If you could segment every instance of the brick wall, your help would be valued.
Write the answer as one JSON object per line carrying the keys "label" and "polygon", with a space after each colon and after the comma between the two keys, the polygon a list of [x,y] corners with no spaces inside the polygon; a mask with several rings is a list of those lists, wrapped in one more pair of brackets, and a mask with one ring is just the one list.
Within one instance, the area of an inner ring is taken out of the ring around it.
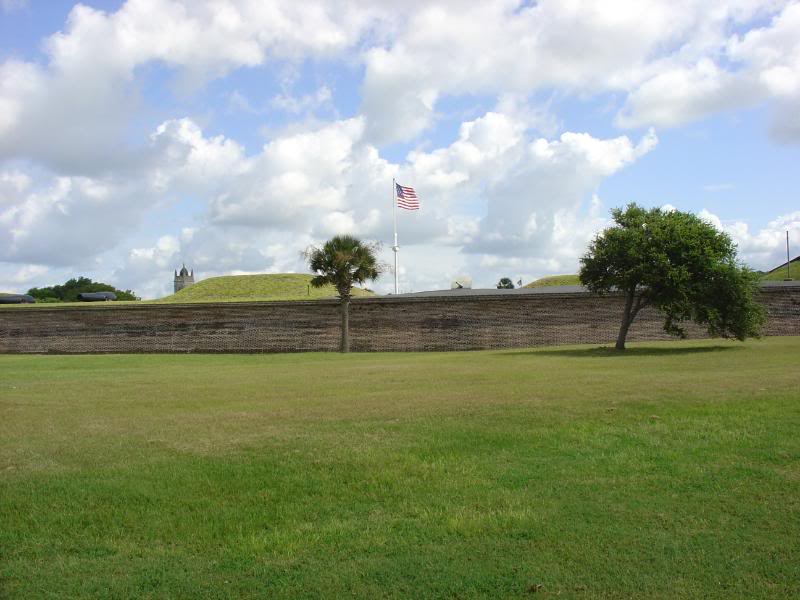
{"label": "brick wall", "polygon": [[[90,307],[13,307],[0,310],[0,353],[239,352],[336,351],[339,341],[337,301],[305,302],[229,303],[179,305],[94,305]],[[478,296],[369,298],[353,300],[351,307],[351,346],[354,351],[407,351],[526,347],[579,343],[612,344],[616,338],[623,305],[621,296],[597,297],[584,292],[562,293],[496,294]],[[769,311],[765,335],[800,335],[800,284],[761,288],[759,299]],[[629,341],[670,339],[661,329],[662,321],[657,312],[646,308],[639,314],[629,334]],[[689,326],[690,337],[704,337],[703,329]]]}

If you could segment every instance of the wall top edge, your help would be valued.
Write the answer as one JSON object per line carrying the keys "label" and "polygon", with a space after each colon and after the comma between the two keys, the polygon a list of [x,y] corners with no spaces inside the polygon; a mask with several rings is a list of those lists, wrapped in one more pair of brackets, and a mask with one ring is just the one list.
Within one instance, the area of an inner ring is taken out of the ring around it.
{"label": "wall top edge", "polygon": [[[447,302],[501,301],[511,299],[533,299],[542,298],[565,299],[595,295],[582,286],[553,286],[549,288],[541,288],[506,290],[480,289],[468,290],[446,290],[382,296],[353,298],[350,304],[393,304]],[[238,309],[260,307],[338,306],[340,300],[333,298],[329,299],[282,301],[223,302],[174,303],[142,303],[118,304],[111,302],[82,306],[0,305],[0,314],[13,314],[17,311],[39,314],[58,312],[93,312],[109,310],[125,310],[142,311],[159,309],[169,311],[177,310]],[[800,281],[771,281],[762,283],[760,287],[762,292],[775,292],[785,289],[800,290]],[[618,292],[612,292],[604,295],[611,296],[622,295]]]}

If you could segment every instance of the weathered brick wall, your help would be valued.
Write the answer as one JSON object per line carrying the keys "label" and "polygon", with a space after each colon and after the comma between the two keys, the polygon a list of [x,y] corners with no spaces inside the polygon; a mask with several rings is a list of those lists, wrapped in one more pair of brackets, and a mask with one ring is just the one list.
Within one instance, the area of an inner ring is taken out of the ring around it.
{"label": "weathered brick wall", "polygon": [[[393,299],[362,301],[352,313],[352,349],[366,351],[419,350],[464,350],[486,348],[526,347],[586,343],[608,344],[616,341],[625,300],[620,295],[599,297],[585,293],[512,295],[442,298]],[[800,285],[792,287],[762,288],[758,299],[767,307],[768,319],[764,334],[769,335],[800,335]],[[663,331],[663,319],[656,310],[643,309],[636,319],[627,337],[631,341],[673,339]],[[690,324],[686,328],[690,338],[707,337],[703,328]]]}
{"label": "weathered brick wall", "polygon": [[272,303],[232,303],[177,305],[130,305],[51,308],[17,307],[0,311],[0,352],[28,353],[145,352],[274,352],[334,350],[338,342],[338,312],[336,302],[322,302]]}
{"label": "weathered brick wall", "polygon": [[[18,307],[0,310],[0,353],[198,352],[262,352],[335,351],[338,344],[338,304],[334,301],[307,302],[231,303],[181,305],[112,305],[56,308]],[[621,296],[598,297],[584,293],[528,294],[422,298],[407,297],[357,299],[351,305],[351,344],[354,351],[468,350],[486,348],[505,348],[584,343],[611,344],[615,340],[622,312]],[[800,335],[800,285],[763,288],[758,296],[769,312],[766,335]],[[628,337],[632,341],[670,339],[661,329],[662,321],[657,312],[645,308],[636,319]],[[689,326],[690,337],[704,337],[703,329]]]}

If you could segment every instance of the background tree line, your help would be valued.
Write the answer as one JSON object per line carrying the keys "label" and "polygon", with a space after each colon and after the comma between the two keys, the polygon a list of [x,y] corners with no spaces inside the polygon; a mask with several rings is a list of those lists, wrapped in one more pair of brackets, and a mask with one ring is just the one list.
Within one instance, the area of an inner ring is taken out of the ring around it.
{"label": "background tree line", "polygon": [[89,292],[112,292],[116,295],[118,300],[141,300],[130,290],[119,290],[108,284],[100,282],[95,282],[86,277],[71,278],[62,285],[57,285],[39,288],[32,288],[26,293],[33,297],[39,302],[72,302],[77,301],[78,294]]}

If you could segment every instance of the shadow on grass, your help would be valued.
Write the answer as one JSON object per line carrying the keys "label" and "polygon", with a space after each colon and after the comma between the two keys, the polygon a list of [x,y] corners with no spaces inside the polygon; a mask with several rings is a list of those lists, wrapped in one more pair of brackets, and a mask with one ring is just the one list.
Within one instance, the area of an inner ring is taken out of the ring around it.
{"label": "shadow on grass", "polygon": [[559,349],[555,348],[546,350],[540,349],[535,349],[499,353],[495,356],[509,356],[528,355],[583,358],[610,357],[618,358],[636,356],[674,356],[720,352],[739,350],[742,346],[728,346],[714,345],[716,346],[668,347],[630,347],[623,351],[617,351],[614,347],[570,348]]}

